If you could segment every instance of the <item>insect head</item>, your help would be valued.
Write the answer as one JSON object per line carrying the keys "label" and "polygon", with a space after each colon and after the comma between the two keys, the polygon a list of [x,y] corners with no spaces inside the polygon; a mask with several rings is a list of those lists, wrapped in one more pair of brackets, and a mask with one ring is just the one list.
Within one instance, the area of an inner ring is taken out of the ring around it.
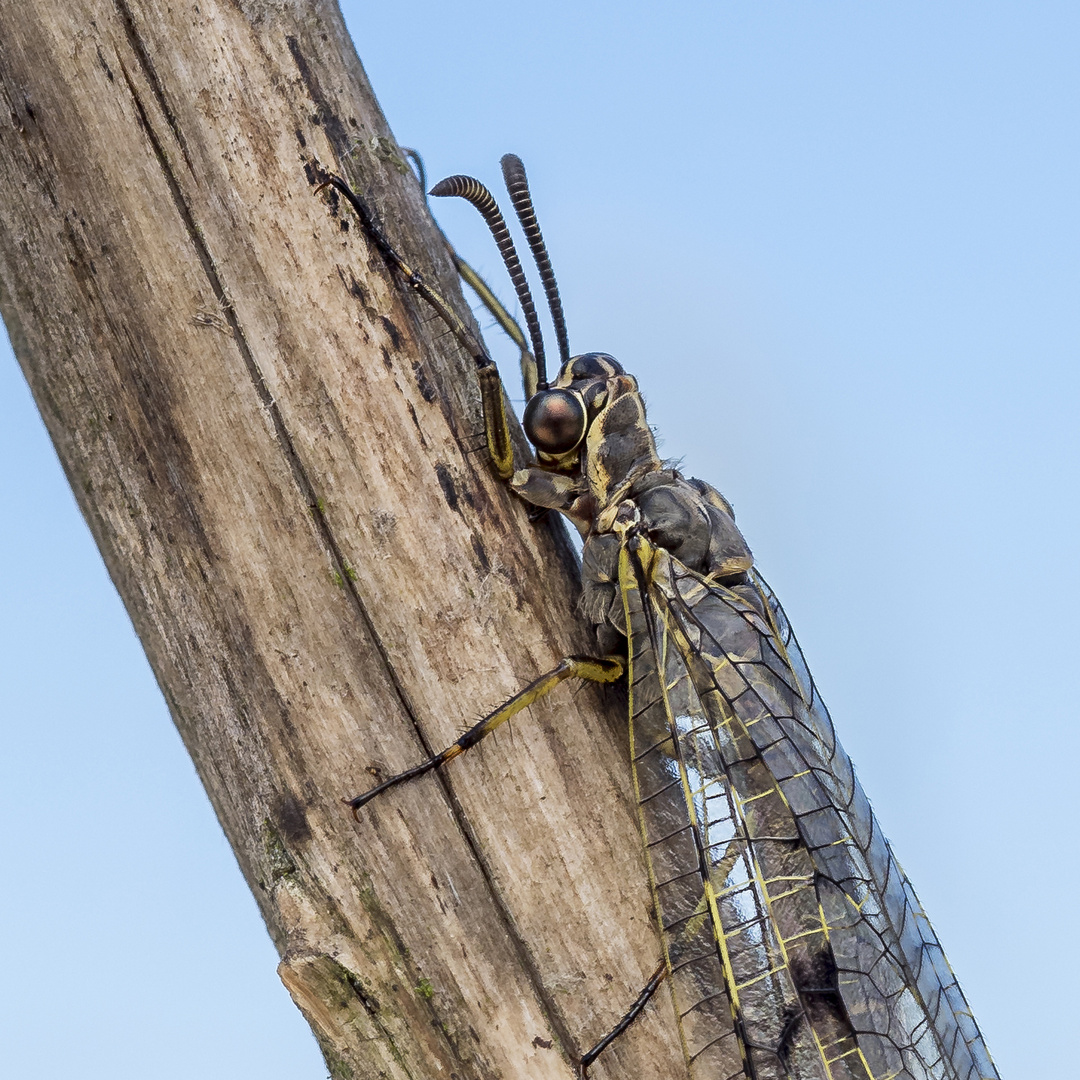
{"label": "insect head", "polygon": [[493,235],[513,283],[530,336],[537,369],[536,388],[526,404],[523,419],[524,432],[538,452],[541,462],[553,468],[568,467],[585,439],[590,424],[606,401],[606,381],[626,372],[614,358],[605,353],[588,353],[571,358],[558,288],[534,210],[523,164],[516,155],[507,154],[500,160],[507,189],[539,271],[557,337],[561,368],[554,385],[547,382],[544,342],[532,296],[506,223],[489,189],[475,178],[457,174],[441,181],[430,191],[433,196],[462,196],[480,211]]}

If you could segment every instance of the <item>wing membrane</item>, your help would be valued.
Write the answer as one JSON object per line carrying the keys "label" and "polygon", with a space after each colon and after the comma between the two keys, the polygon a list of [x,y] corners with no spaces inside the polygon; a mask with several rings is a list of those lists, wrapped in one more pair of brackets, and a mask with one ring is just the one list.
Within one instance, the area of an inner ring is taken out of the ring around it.
{"label": "wing membrane", "polygon": [[686,1054],[695,1077],[733,1078],[758,1075],[745,1024],[746,1005],[762,995],[779,993],[769,978],[775,951],[769,947],[767,921],[753,886],[746,845],[738,829],[730,791],[720,780],[707,718],[673,641],[646,608],[647,594],[638,589],[638,577],[623,567],[623,596],[630,632],[631,747],[641,824],[670,973],[670,983]]}
{"label": "wing membrane", "polygon": [[994,1080],[998,1077],[939,943],[906,877],[896,863],[834,731],[783,610],[762,579],[733,591],[694,574],[666,552],[639,539],[623,549],[620,573],[630,646],[632,746],[641,820],[687,1057],[695,1078],[866,1080]]}

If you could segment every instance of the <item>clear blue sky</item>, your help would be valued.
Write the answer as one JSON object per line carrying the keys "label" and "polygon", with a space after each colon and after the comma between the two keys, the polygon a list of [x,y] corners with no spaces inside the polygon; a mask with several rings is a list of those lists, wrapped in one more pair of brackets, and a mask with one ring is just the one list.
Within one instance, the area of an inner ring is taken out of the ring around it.
{"label": "clear blue sky", "polygon": [[[563,291],[573,348],[610,350],[639,376],[665,451],[728,494],[761,566],[784,600],[866,790],[937,927],[1006,1080],[1070,1076],[1077,1014],[1077,824],[1078,388],[1080,381],[1079,6],[1062,2],[547,3],[533,6],[419,2],[345,7],[359,52],[399,141],[422,148],[432,175],[474,171],[494,186],[503,151],[524,156]],[[24,1080],[322,1080],[321,1057],[274,973],[276,958],[65,483],[13,359],[0,355],[0,563],[0,690],[5,950],[0,1009],[6,1074]],[[494,253],[467,206],[439,208],[457,245],[509,295]]]}

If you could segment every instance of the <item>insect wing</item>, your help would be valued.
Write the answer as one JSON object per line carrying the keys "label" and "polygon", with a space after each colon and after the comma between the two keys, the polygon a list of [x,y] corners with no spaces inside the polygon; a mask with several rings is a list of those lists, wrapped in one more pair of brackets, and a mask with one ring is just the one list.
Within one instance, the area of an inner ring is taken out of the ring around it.
{"label": "insect wing", "polygon": [[[711,726],[680,654],[658,613],[650,608],[646,569],[625,546],[620,554],[620,576],[629,643],[630,730],[634,781],[655,903],[670,975],[669,984],[691,1075],[699,1079],[757,1076],[746,1030],[745,1007],[761,995],[783,996],[783,989],[772,984],[777,950],[768,936],[767,914],[761,910],[745,843],[717,753]],[[783,1013],[783,1001],[765,1011],[778,1018]],[[777,1022],[772,1042],[779,1043],[783,1021]]]}
{"label": "insect wing", "polygon": [[[998,1075],[936,937],[905,875],[895,860],[832,727],[782,608],[763,580],[732,590],[706,581],[661,550],[641,546],[639,578],[647,581],[644,611],[663,629],[659,640],[680,657],[716,747],[699,760],[712,774],[699,777],[702,790],[721,786],[735,812],[733,830],[745,846],[759,905],[769,915],[764,947],[774,952],[772,978],[780,997],[765,996],[743,1006],[741,1020],[752,1064],[756,1046],[770,1047],[787,1071],[777,1075],[926,1080],[996,1080]],[[733,886],[717,881],[727,863],[707,858],[717,892]],[[776,1009],[780,1000],[789,1025],[775,1043]],[[718,934],[734,928],[721,908]],[[760,1075],[771,1075],[767,1056],[761,1053]],[[706,853],[712,835],[697,829]]]}
{"label": "insect wing", "polygon": [[[770,587],[759,575],[754,584],[769,617],[771,634],[763,649],[770,670],[782,670],[802,688],[799,699],[808,703],[791,721],[781,718],[780,723],[805,756],[820,784],[829,793],[835,813],[828,812],[815,824],[819,842],[837,825],[848,828],[847,843],[822,845],[814,855],[826,880],[842,884],[845,858],[867,875],[867,890],[875,900],[865,905],[865,916],[876,934],[880,928],[880,942],[889,942],[888,962],[904,973],[943,1057],[943,1068],[930,1075],[958,1076],[962,1080],[998,1080],[998,1073],[935,932],[911,884],[895,858],[846,755],[836,738],[829,714],[816,689],[788,619]],[[852,980],[863,983],[865,992],[873,993],[874,977]],[[851,880],[852,892],[858,892],[858,880]]]}

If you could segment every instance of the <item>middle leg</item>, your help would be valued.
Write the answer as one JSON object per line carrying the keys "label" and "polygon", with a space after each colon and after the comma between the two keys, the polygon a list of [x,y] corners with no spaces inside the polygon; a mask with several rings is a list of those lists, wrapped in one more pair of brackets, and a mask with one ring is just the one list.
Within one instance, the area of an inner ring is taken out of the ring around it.
{"label": "middle leg", "polygon": [[622,677],[626,663],[616,655],[602,658],[572,656],[563,659],[555,668],[536,679],[498,708],[486,716],[450,746],[422,763],[392,777],[359,796],[344,800],[356,816],[361,808],[378,795],[390,788],[423,775],[451,760],[478,743],[487,735],[524,708],[546,695],[562,682],[570,678],[578,678],[597,683],[612,683]]}

